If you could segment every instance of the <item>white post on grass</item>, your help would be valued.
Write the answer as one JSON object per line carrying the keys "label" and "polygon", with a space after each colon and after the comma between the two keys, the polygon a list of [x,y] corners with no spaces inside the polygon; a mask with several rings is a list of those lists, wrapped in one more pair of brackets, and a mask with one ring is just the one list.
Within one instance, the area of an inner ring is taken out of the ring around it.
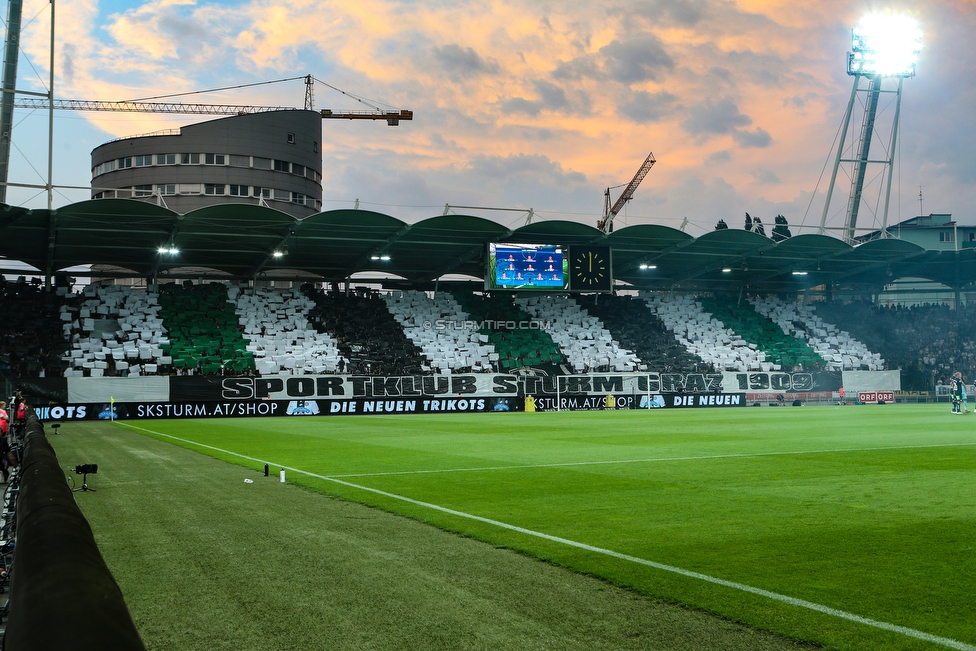
{"label": "white post on grass", "polygon": [[557,406],[557,411],[561,411],[560,383],[560,376],[557,375],[555,378],[556,380],[556,384]]}

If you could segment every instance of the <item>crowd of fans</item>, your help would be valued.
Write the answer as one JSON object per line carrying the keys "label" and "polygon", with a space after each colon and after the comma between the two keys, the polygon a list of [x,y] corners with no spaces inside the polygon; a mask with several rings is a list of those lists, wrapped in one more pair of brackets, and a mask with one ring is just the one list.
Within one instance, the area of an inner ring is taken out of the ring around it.
{"label": "crowd of fans", "polygon": [[900,369],[902,388],[906,390],[923,391],[932,390],[938,384],[947,384],[953,373],[960,370],[968,383],[976,377],[976,306],[967,306],[956,310],[944,305],[930,305],[907,307],[893,307],[877,306],[865,301],[853,301],[845,304],[838,302],[817,304],[817,314],[832,322],[840,324],[872,350],[881,354],[887,362],[890,369]]}
{"label": "crowd of fans", "polygon": [[[816,303],[816,313],[825,320],[837,324],[886,359],[890,369],[900,369],[903,390],[927,391],[947,382],[954,372],[959,371],[967,382],[976,381],[976,306],[956,310],[943,305],[907,307],[880,307],[864,301],[842,302]],[[305,285],[302,291],[317,304],[309,313],[309,323],[319,331],[335,335],[344,361],[337,373],[385,375],[424,374],[426,361],[421,349],[407,337],[375,290],[360,287],[350,293],[325,291],[313,285]],[[25,280],[9,281],[0,278],[0,372],[10,377],[58,377],[64,375],[71,334],[61,318],[62,305],[77,305],[80,297],[64,291],[47,291],[38,283]],[[649,371],[710,372],[709,365],[683,348],[639,299],[621,296],[576,296],[581,306],[600,320],[620,345],[636,352]],[[467,295],[461,297],[474,318],[484,313],[505,314],[495,300]],[[560,358],[532,340],[523,347],[538,349],[539,361],[558,374]],[[228,369],[211,362],[208,368],[195,371],[216,374],[253,374],[253,367]],[[531,350],[523,355],[535,361]],[[507,333],[487,333],[501,337]]]}

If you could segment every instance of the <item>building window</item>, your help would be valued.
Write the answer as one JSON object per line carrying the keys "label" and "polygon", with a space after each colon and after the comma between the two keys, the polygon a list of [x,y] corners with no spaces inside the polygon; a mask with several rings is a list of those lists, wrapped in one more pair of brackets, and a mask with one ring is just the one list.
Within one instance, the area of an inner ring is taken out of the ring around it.
{"label": "building window", "polygon": [[249,186],[243,185],[233,185],[233,184],[229,186],[229,194],[232,196],[249,196]]}
{"label": "building window", "polygon": [[253,189],[253,196],[267,199],[271,198],[271,188],[263,188],[255,186]]}
{"label": "building window", "polygon": [[297,164],[292,164],[292,173],[301,176],[305,176],[305,166]]}
{"label": "building window", "polygon": [[208,195],[225,195],[225,185],[221,184],[204,184],[204,193]]}
{"label": "building window", "polygon": [[291,192],[286,190],[274,189],[274,199],[281,201],[291,201]]}
{"label": "building window", "polygon": [[316,152],[316,154],[319,150],[319,145],[318,141],[313,141],[313,152]]}
{"label": "building window", "polygon": [[192,183],[180,183],[179,186],[179,194],[184,195],[201,194],[201,185]]}
{"label": "building window", "polygon": [[274,160],[274,171],[290,172],[290,163],[286,161]]}
{"label": "building window", "polygon": [[228,156],[229,160],[229,165],[235,167],[250,167],[250,156],[236,155],[232,154]]}
{"label": "building window", "polygon": [[296,142],[296,137],[294,133],[288,131],[287,136],[287,143],[290,144],[295,144]]}
{"label": "building window", "polygon": [[953,231],[940,231],[940,242],[954,242],[954,235]]}
{"label": "building window", "polygon": [[176,195],[176,184],[160,184],[155,187],[157,187],[157,193],[161,195]]}
{"label": "building window", "polygon": [[185,153],[180,155],[181,159],[181,164],[200,164],[200,155],[197,153]]}
{"label": "building window", "polygon": [[293,192],[291,196],[291,202],[294,203],[304,205],[305,203],[305,195],[301,193]]}
{"label": "building window", "polygon": [[150,183],[149,185],[141,185],[133,186],[133,196],[138,197],[144,197],[151,196],[153,192],[153,187]]}
{"label": "building window", "polygon": [[117,159],[118,168],[121,169],[132,167],[133,163],[132,157],[126,157]]}
{"label": "building window", "polygon": [[135,156],[135,161],[134,166],[138,167],[143,166],[150,166],[153,164],[153,160],[154,156],[150,154],[151,155],[145,155]]}
{"label": "building window", "polygon": [[205,154],[205,164],[210,165],[225,165],[225,155],[221,154],[211,154],[207,153],[209,154]]}
{"label": "building window", "polygon": [[263,169],[268,170],[273,169],[273,163],[271,159],[259,157],[252,157],[252,166],[256,169]]}
{"label": "building window", "polygon": [[176,165],[176,154],[156,154],[156,165]]}

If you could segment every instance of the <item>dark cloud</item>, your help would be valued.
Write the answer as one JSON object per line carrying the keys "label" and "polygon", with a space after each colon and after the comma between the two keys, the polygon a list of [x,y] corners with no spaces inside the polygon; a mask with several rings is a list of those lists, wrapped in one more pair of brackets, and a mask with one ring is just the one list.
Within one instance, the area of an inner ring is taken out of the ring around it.
{"label": "dark cloud", "polygon": [[503,102],[502,106],[505,111],[528,114],[533,116],[544,110],[555,112],[572,113],[587,115],[591,112],[592,102],[588,94],[580,90],[570,95],[560,86],[544,80],[536,80],[532,82],[539,97],[539,100],[530,100],[520,97],[516,97]]}
{"label": "dark cloud", "polygon": [[752,124],[752,120],[747,116],[739,112],[738,108],[734,101],[727,97],[716,102],[708,100],[689,107],[689,117],[682,123],[682,127],[691,134],[697,136],[712,134],[726,134],[732,132],[738,127],[744,127]]}
{"label": "dark cloud", "polygon": [[732,136],[736,143],[742,147],[761,148],[768,147],[772,141],[771,135],[760,127],[758,127],[752,131],[744,130],[733,131]]}
{"label": "dark cloud", "polygon": [[434,59],[448,74],[454,81],[477,77],[484,74],[496,74],[499,70],[499,66],[496,60],[482,57],[471,47],[463,48],[456,44],[450,44],[437,48],[432,48],[432,54]]}
{"label": "dark cloud", "polygon": [[676,107],[678,97],[668,92],[649,93],[645,91],[634,92],[632,99],[619,104],[617,108],[618,113],[636,123],[649,123],[656,122],[669,113]]}
{"label": "dark cloud", "polygon": [[636,4],[632,12],[658,23],[663,21],[687,27],[693,26],[700,21],[705,4],[702,0],[650,0]]}
{"label": "dark cloud", "polygon": [[714,164],[718,164],[727,162],[731,160],[731,153],[727,150],[721,150],[710,155],[706,160],[707,163]]}
{"label": "dark cloud", "polygon": [[574,80],[586,77],[597,79],[610,79],[626,84],[660,80],[668,72],[674,69],[674,61],[666,51],[661,41],[655,36],[648,34],[637,38],[625,41],[614,40],[601,48],[597,54],[588,54],[566,61],[561,61],[551,73],[552,79],[565,80]]}
{"label": "dark cloud", "polygon": [[662,74],[674,68],[674,62],[665,50],[660,40],[652,35],[646,35],[639,38],[623,42],[615,40],[600,49],[600,53],[604,56],[604,66],[606,74],[612,79],[628,84],[638,82],[659,80]]}
{"label": "dark cloud", "polygon": [[523,154],[504,156],[477,156],[472,158],[470,164],[470,170],[480,177],[498,180],[505,180],[518,177],[529,177],[543,183],[552,184],[572,183],[577,184],[586,182],[586,176],[578,172],[564,172],[560,164],[543,155]]}

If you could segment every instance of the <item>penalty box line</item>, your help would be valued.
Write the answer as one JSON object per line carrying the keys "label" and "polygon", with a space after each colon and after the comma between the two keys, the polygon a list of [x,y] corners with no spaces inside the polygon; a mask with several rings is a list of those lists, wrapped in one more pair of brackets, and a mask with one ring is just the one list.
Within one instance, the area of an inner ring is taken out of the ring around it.
{"label": "penalty box line", "polygon": [[934,635],[915,629],[873,619],[805,600],[674,566],[656,562],[607,549],[525,528],[370,487],[253,457],[224,449],[122,422],[115,421],[119,425],[246,460],[274,465],[284,469],[311,477],[469,520],[475,521],[529,536],[679,575],[766,598],[771,600],[817,612],[878,629],[937,644],[961,651],[976,651],[976,646],[949,638]]}

